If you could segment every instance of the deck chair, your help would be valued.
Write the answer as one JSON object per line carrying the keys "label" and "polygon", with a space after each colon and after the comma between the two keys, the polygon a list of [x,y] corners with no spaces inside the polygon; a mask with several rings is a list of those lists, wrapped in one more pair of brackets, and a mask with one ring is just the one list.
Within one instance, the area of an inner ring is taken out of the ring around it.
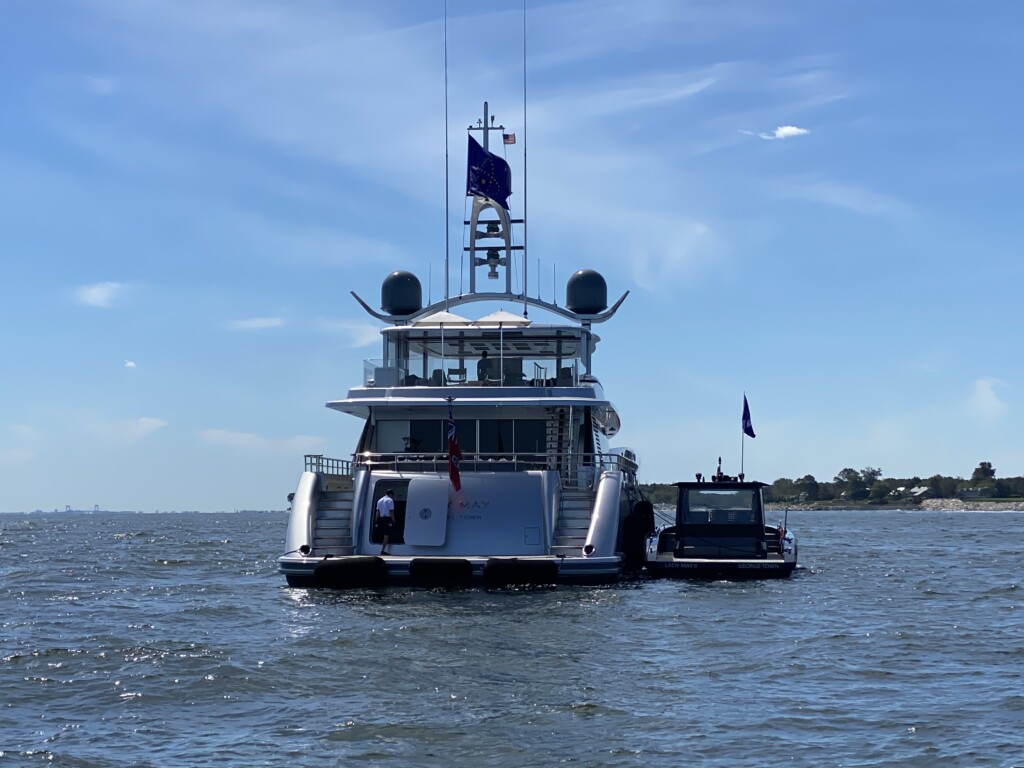
{"label": "deck chair", "polygon": [[454,384],[465,384],[467,380],[467,368],[449,368],[447,369],[449,383]]}

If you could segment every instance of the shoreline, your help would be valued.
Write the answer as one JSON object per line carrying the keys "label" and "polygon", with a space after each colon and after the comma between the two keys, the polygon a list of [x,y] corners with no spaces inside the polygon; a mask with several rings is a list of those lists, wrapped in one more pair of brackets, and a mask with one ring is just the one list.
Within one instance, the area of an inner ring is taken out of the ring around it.
{"label": "shoreline", "polygon": [[928,511],[994,511],[1017,512],[1024,511],[1024,501],[967,500],[953,499],[925,499],[917,503],[880,505],[865,503],[858,504],[806,503],[783,504],[774,502],[765,504],[765,511],[780,512],[787,510],[796,511],[828,511],[832,510],[847,511],[911,511],[915,510]]}

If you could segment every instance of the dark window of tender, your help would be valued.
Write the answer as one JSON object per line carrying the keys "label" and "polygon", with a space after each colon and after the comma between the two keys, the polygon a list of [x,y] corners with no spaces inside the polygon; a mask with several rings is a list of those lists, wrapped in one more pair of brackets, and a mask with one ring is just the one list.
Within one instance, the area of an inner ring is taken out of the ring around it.
{"label": "dark window of tender", "polygon": [[710,488],[706,490],[688,490],[683,497],[683,522],[698,524],[750,524],[756,522],[755,491],[746,489],[716,489]]}

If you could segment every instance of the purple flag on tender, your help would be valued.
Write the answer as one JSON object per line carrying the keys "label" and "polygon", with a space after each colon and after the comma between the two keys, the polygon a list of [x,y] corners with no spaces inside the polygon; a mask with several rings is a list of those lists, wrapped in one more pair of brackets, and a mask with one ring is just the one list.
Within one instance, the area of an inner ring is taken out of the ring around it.
{"label": "purple flag on tender", "polygon": [[749,407],[746,396],[744,394],[744,399],[742,419],[742,432],[752,438],[756,437],[752,425]]}

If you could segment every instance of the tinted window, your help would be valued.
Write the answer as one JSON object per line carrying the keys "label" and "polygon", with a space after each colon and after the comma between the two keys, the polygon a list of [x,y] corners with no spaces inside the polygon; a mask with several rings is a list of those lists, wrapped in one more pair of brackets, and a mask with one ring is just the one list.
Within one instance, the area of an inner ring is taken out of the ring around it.
{"label": "tinted window", "polygon": [[686,495],[685,521],[691,523],[729,523],[748,524],[755,521],[754,490],[726,490],[708,489],[706,490],[689,490]]}
{"label": "tinted window", "polygon": [[429,453],[439,453],[447,450],[446,429],[446,421],[434,420],[412,420],[410,424],[410,440],[409,451]]}
{"label": "tinted window", "polygon": [[514,447],[517,452],[542,454],[546,452],[546,421],[538,419],[539,420],[516,420],[514,430]]}
{"label": "tinted window", "polygon": [[479,420],[479,452],[484,453],[510,453],[514,450],[513,443],[513,422],[509,420]]}

